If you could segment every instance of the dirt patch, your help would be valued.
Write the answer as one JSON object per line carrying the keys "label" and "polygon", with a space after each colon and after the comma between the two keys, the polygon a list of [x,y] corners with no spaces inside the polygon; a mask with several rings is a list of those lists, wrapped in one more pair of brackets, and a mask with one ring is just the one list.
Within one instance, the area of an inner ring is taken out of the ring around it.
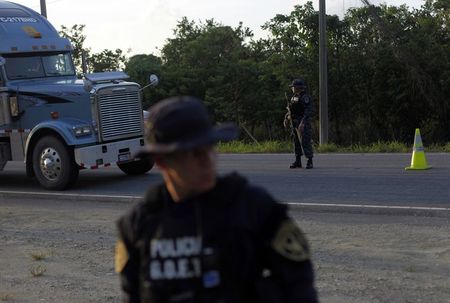
{"label": "dirt patch", "polygon": [[[450,222],[449,218],[409,217],[377,215],[324,213],[303,212],[295,209],[292,213],[307,234],[312,247],[318,289],[321,301],[335,303],[346,302],[450,302]],[[6,200],[0,203],[0,301],[11,302],[120,302],[120,291],[118,278],[113,269],[113,251],[116,238],[115,220],[129,208],[129,204],[97,202]],[[45,271],[37,276],[38,268]]]}
{"label": "dirt patch", "polygon": [[317,276],[317,282],[322,302],[333,302],[450,302],[450,264],[448,257],[450,250],[450,218],[408,217],[387,215],[339,214],[296,213],[296,218],[308,235],[313,250]]}

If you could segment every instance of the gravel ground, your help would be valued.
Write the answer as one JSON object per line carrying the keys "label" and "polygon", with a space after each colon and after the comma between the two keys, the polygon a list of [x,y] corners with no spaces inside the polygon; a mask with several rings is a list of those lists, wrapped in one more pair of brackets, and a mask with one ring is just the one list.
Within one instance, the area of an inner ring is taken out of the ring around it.
{"label": "gravel ground", "polygon": [[378,302],[450,302],[450,219],[443,217],[429,217],[328,213],[296,213],[294,215],[308,235],[313,250],[317,279],[317,284],[322,302]]}
{"label": "gravel ground", "polygon": [[[313,252],[317,284],[321,302],[432,302],[441,303],[450,302],[450,220],[448,216],[412,216],[385,214],[368,214],[325,212],[321,213],[299,209],[291,212],[308,236]],[[118,279],[113,269],[113,255],[115,239],[115,220],[131,206],[121,203],[26,200],[0,199],[0,301],[11,302],[120,302],[120,296]]]}

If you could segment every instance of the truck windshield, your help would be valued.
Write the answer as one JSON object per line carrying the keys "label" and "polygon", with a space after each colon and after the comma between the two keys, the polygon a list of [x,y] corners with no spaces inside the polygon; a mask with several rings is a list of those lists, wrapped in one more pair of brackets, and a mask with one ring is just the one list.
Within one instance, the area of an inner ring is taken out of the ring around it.
{"label": "truck windshield", "polygon": [[46,77],[67,76],[71,76],[75,75],[75,71],[72,62],[70,53],[61,53],[55,54],[38,55],[17,56],[13,57],[5,56],[6,61],[5,63],[5,67],[8,79],[12,80],[23,79],[41,78]]}

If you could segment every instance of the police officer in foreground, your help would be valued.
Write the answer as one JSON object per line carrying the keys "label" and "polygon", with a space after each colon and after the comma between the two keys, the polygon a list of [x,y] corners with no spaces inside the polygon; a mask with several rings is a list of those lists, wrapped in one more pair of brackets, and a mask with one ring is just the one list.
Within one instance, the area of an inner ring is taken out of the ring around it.
{"label": "police officer in foreground", "polygon": [[201,101],[192,97],[174,97],[159,102],[150,109],[146,133],[147,144],[146,152],[154,159],[162,174],[165,183],[150,188],[143,201],[118,220],[119,239],[116,248],[116,271],[120,273],[124,302],[223,302],[317,302],[317,295],[314,287],[312,266],[309,248],[303,233],[288,215],[286,206],[276,202],[265,190],[248,183],[246,179],[236,173],[217,178],[215,142],[236,139],[237,133],[234,126],[226,125],[213,128],[206,110]]}
{"label": "police officer in foreground", "polygon": [[291,127],[294,144],[295,161],[290,166],[290,168],[302,168],[301,157],[303,154],[308,160],[305,168],[309,169],[313,168],[313,150],[311,142],[312,140],[312,131],[311,122],[314,110],[312,98],[306,91],[306,85],[303,79],[295,79],[290,86],[292,90],[293,94],[287,106],[288,111],[285,117],[284,124],[285,128]]}

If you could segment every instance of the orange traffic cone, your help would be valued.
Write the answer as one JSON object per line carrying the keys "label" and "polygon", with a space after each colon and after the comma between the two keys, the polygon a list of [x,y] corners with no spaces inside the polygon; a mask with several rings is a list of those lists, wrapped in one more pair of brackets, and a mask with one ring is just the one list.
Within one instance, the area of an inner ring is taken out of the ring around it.
{"label": "orange traffic cone", "polygon": [[432,166],[428,166],[424,151],[424,149],[420,133],[420,130],[417,128],[415,131],[414,145],[413,150],[411,162],[411,166],[410,167],[406,167],[405,170],[421,170],[430,169],[431,167]]}

